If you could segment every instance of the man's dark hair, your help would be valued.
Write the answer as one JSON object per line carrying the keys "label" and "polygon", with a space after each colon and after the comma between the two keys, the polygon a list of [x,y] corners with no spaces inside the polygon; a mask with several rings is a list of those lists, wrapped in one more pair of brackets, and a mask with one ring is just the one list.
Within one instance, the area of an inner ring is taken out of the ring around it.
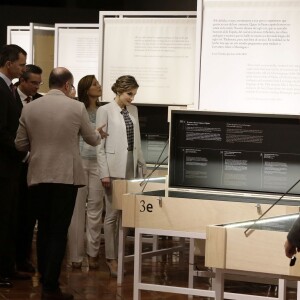
{"label": "man's dark hair", "polygon": [[19,58],[19,54],[21,53],[26,56],[27,55],[26,51],[19,46],[14,44],[9,44],[11,45],[5,45],[0,48],[0,67],[4,67],[7,61],[9,61],[13,62],[18,60]]}
{"label": "man's dark hair", "polygon": [[42,75],[42,69],[38,66],[31,64],[29,64],[25,66],[25,71],[21,76],[20,78],[23,78],[24,80],[28,80],[30,76],[31,73],[40,75],[41,73]]}
{"label": "man's dark hair", "polygon": [[55,88],[59,88],[63,87],[66,82],[70,80],[73,80],[73,76],[71,72],[68,70],[64,68],[56,68],[52,70],[49,76],[49,87],[50,89]]}

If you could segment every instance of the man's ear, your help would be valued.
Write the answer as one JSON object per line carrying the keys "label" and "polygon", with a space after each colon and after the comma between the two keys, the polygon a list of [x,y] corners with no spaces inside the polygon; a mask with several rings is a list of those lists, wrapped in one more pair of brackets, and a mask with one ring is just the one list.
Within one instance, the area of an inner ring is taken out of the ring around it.
{"label": "man's ear", "polygon": [[11,66],[12,64],[12,62],[11,61],[6,61],[5,66],[8,70]]}

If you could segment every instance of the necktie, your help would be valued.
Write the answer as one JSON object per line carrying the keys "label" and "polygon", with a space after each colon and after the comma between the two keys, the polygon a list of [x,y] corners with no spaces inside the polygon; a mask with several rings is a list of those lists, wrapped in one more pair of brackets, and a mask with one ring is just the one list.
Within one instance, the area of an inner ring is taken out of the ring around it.
{"label": "necktie", "polygon": [[23,100],[27,103],[30,103],[31,99],[32,98],[28,96],[28,97]]}
{"label": "necktie", "polygon": [[10,88],[14,98],[16,99],[16,93],[15,95],[16,92],[15,87],[11,82],[10,87]]}

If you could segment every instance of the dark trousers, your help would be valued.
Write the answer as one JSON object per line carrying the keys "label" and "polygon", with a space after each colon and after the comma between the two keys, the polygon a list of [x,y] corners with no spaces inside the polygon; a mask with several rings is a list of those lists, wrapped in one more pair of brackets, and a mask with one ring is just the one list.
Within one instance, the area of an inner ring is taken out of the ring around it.
{"label": "dark trousers", "polygon": [[31,199],[30,195],[30,191],[27,184],[27,176],[28,164],[23,164],[21,169],[20,184],[20,188],[18,208],[18,224],[17,229],[16,252],[16,261],[17,267],[22,265],[27,262],[31,261],[31,254],[33,234],[36,221],[33,211],[34,210]]}
{"label": "dark trousers", "polygon": [[15,270],[15,251],[16,237],[17,215],[18,194],[19,180],[17,177],[13,177],[5,178],[1,177],[0,180],[0,246],[0,277],[10,277]]}
{"label": "dark trousers", "polygon": [[31,195],[35,210],[35,215],[38,222],[37,247],[38,269],[41,276],[44,291],[56,291],[59,287],[59,278],[61,269],[61,265],[65,254],[68,230],[71,220],[75,203],[78,188],[73,185],[50,183],[44,183],[30,187]]}

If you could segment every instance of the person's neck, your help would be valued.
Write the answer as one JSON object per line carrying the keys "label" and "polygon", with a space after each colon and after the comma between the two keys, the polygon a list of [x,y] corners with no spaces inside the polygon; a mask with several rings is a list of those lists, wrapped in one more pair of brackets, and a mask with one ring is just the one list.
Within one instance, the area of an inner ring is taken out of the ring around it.
{"label": "person's neck", "polygon": [[87,108],[88,111],[93,111],[97,110],[97,107],[98,109],[96,102],[97,104],[97,98],[93,99],[90,99],[89,104],[89,106]]}
{"label": "person's neck", "polygon": [[125,109],[125,105],[119,100],[118,96],[114,98],[116,99],[115,100],[118,105],[122,110]]}
{"label": "person's neck", "polygon": [[23,90],[21,85],[18,86],[18,87],[22,93],[28,97],[31,97],[31,95],[29,95]]}
{"label": "person's neck", "polygon": [[7,70],[7,69],[2,67],[1,69],[0,67],[0,72],[6,76],[6,77],[12,81],[14,78],[12,78]]}

